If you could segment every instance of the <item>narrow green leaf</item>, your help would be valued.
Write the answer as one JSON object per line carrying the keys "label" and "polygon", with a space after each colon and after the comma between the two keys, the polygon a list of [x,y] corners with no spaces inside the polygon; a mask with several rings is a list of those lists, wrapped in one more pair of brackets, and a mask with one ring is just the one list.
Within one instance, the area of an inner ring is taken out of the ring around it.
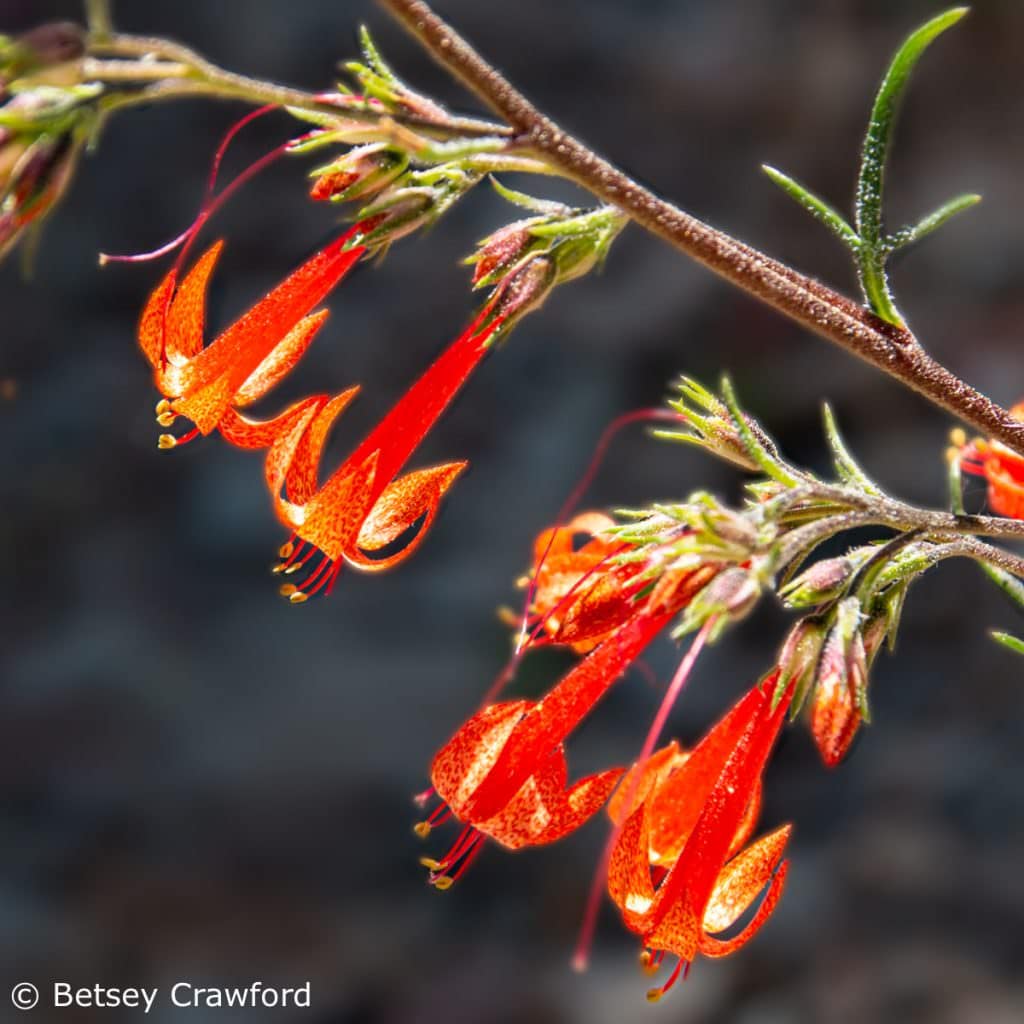
{"label": "narrow green leaf", "polygon": [[1020,610],[1024,611],[1024,581],[1001,569],[986,562],[977,562],[979,566],[995,585],[999,587],[1011,602]]}
{"label": "narrow green leaf", "polygon": [[359,31],[360,48],[364,58],[369,66],[377,75],[391,83],[395,83],[399,81],[396,75],[382,57],[380,52],[375,43],[367,26],[361,25]]}
{"label": "narrow green leaf", "polygon": [[738,402],[729,377],[724,375],[721,381],[721,393],[732,420],[739,434],[745,450],[748,455],[766,475],[787,487],[796,486],[799,482],[798,478],[789,472],[779,458],[771,453],[754,434]]}
{"label": "narrow green leaf", "polygon": [[504,186],[497,178],[491,176],[489,180],[491,185],[501,198],[514,205],[535,213],[563,218],[571,216],[578,211],[566,205],[555,201],[540,199]]}
{"label": "narrow green leaf", "polygon": [[782,172],[768,165],[762,165],[762,169],[768,177],[794,200],[832,231],[852,250],[856,250],[861,243],[858,235],[841,214],[832,206],[812,193],[802,185]]}
{"label": "narrow green leaf", "polygon": [[959,7],[950,9],[927,22],[910,35],[896,52],[882,81],[872,109],[864,142],[856,192],[855,227],[861,241],[859,266],[862,288],[871,307],[879,316],[899,326],[903,326],[903,320],[895,306],[887,282],[884,265],[886,253],[882,229],[882,213],[884,176],[896,113],[911,74],[918,61],[931,42],[965,15],[969,8]]}
{"label": "narrow green leaf", "polygon": [[824,430],[837,475],[842,482],[856,487],[865,492],[880,497],[883,492],[877,487],[856,461],[846,446],[839,432],[833,412],[828,404],[824,402],[823,409]]}
{"label": "narrow green leaf", "polygon": [[890,252],[913,244],[936,230],[957,214],[972,207],[982,200],[981,194],[963,194],[950,200],[914,225],[905,227],[895,234],[888,237],[885,242],[885,249]]}
{"label": "narrow green leaf", "polygon": [[1019,655],[1024,655],[1024,641],[1007,633],[993,630],[989,632],[992,639]]}

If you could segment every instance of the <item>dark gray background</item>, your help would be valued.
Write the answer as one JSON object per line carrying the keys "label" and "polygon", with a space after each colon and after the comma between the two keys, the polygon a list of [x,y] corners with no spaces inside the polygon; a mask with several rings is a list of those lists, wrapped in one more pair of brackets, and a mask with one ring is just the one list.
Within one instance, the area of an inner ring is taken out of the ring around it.
{"label": "dark gray background", "polygon": [[[408,795],[423,787],[431,754],[469,712],[502,662],[509,642],[492,609],[511,600],[533,536],[556,512],[604,425],[623,410],[658,403],[680,370],[711,380],[728,368],[746,402],[795,458],[822,466],[818,405],[827,395],[867,468],[902,497],[940,505],[947,419],[882,377],[732,290],[635,228],[617,243],[604,273],[564,288],[485,365],[416,460],[471,459],[424,550],[395,575],[343,578],[331,600],[288,608],[266,571],[282,538],[261,485],[259,461],[212,441],[173,454],[155,451],[154,392],[132,332],[160,266],[96,269],[96,252],[144,250],[180,230],[193,216],[216,141],[242,107],[186,103],[118,116],[46,234],[34,280],[25,284],[13,263],[0,272],[0,376],[17,380],[17,398],[0,406],[0,623],[0,1001],[8,981],[62,979],[91,985],[313,981],[313,1011],[242,1015],[243,1020],[342,1022],[566,1022],[677,1021],[993,1024],[1024,1020],[1024,753],[1024,697],[1017,663],[983,637],[985,626],[1020,627],[972,566],[947,565],[911,596],[897,659],[881,658],[872,683],[876,721],[838,772],[822,770],[802,729],[788,734],[770,771],[764,825],[794,821],[790,885],[774,919],[754,944],[727,962],[702,962],[661,1007],[647,1007],[634,942],[606,911],[591,972],[577,977],[567,963],[603,829],[596,824],[553,848],[512,857],[492,848],[452,892],[425,889]],[[445,0],[438,6],[555,118],[688,209],[850,292],[853,278],[839,245],[759,174],[770,161],[845,205],[872,92],[891,49],[936,3],[528,0],[505,5]],[[908,316],[934,354],[1004,403],[1024,392],[1017,354],[1024,301],[1021,202],[1024,6],[991,0],[934,47],[916,76],[898,133],[889,200],[894,222],[911,218],[962,189],[984,192],[986,201],[901,261],[893,277]],[[400,243],[380,269],[363,268],[332,298],[333,318],[299,370],[269,402],[363,381],[366,390],[341,428],[334,459],[376,419],[468,317],[467,274],[456,261],[509,210],[480,189],[429,236]],[[407,78],[470,111],[473,107],[370,2],[123,2],[116,13],[124,30],[178,36],[232,69],[325,88],[364,18]],[[333,210],[304,201],[303,166],[286,161],[254,182],[215,223],[229,243],[213,289],[212,319],[222,326],[334,232]],[[699,486],[737,499],[738,476],[695,453],[653,443],[635,429],[617,444],[589,499],[602,506],[681,496]],[[704,660],[671,725],[688,741],[771,662],[785,618],[767,606]],[[658,694],[635,672],[579,734],[570,762],[576,772],[635,756]],[[78,15],[72,0],[1,0],[0,27]],[[229,161],[237,169],[290,131],[283,116],[247,130]],[[522,690],[537,693],[566,661],[541,656],[526,666]],[[663,680],[675,658],[667,640],[648,659]],[[61,1022],[142,1018],[95,1011],[63,1012]],[[237,1019],[213,1010],[190,1021]]]}

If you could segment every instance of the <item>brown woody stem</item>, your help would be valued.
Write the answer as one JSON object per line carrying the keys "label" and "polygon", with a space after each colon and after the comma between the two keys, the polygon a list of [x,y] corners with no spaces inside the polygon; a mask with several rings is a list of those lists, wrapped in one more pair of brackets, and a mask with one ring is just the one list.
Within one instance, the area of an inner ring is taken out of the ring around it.
{"label": "brown woody stem", "polygon": [[1024,424],[928,355],[910,331],[888,324],[852,300],[697,219],[659,197],[560,128],[529,101],[422,0],[379,0],[420,42],[445,67],[510,125],[523,147],[542,157],[590,192],[627,213],[637,223],[804,326],[892,376],[980,432],[991,436],[1024,455]]}

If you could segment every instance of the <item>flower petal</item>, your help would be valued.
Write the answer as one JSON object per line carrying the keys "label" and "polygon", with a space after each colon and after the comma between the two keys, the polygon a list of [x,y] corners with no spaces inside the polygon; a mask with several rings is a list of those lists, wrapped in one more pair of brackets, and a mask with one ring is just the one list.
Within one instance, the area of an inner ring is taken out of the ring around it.
{"label": "flower petal", "polygon": [[[443,496],[468,463],[456,462],[409,473],[388,485],[373,506],[361,527],[356,542],[356,549],[346,552],[346,560],[363,571],[382,571],[392,567],[411,555],[424,540],[435,518]],[[400,538],[420,521],[418,530],[398,552],[387,557],[374,559],[365,556],[364,552],[380,550]]]}
{"label": "flower petal", "polygon": [[778,868],[764,897],[754,917],[740,934],[729,940],[719,940],[708,934],[702,935],[699,941],[699,950],[705,955],[712,958],[726,956],[736,951],[752,939],[769,918],[782,894],[788,869],[788,861],[782,861]]}
{"label": "flower petal", "polygon": [[434,758],[431,768],[431,780],[440,797],[448,804],[457,816],[464,817],[463,807],[493,766],[509,737],[524,714],[532,705],[527,701],[514,701],[490,705],[470,718],[441,749]]}
{"label": "flower petal", "polygon": [[319,411],[308,427],[295,441],[285,481],[285,489],[290,501],[301,506],[309,501],[317,491],[318,469],[327,436],[334,423],[359,392],[360,388],[356,385],[331,398]]}
{"label": "flower petal", "polygon": [[308,412],[319,410],[327,402],[327,395],[318,395],[297,402],[269,421],[250,420],[230,407],[219,422],[218,428],[224,439],[235,447],[251,450],[259,450],[271,447],[280,435],[289,433],[301,421],[308,422]]}
{"label": "flower petal", "polygon": [[270,353],[237,391],[233,404],[242,408],[254,402],[271,390],[299,361],[328,317],[329,311],[325,309],[303,318]]}
{"label": "flower petal", "polygon": [[[183,367],[203,349],[204,341],[206,296],[209,279],[216,265],[224,245],[220,239],[210,247],[186,276],[176,293],[167,315],[164,359],[169,363]],[[182,375],[182,385],[186,388],[206,381],[193,381],[191,372],[185,370]]]}
{"label": "flower petal", "polygon": [[791,825],[784,825],[761,838],[732,859],[723,869],[719,876],[704,914],[703,927],[711,933],[726,930],[746,911],[771,877],[782,856],[792,830]]}
{"label": "flower petal", "polygon": [[176,283],[176,273],[172,270],[165,277],[149,297],[141,315],[138,330],[138,339],[140,347],[149,363],[157,372],[159,385],[160,372],[163,360],[167,308]]}
{"label": "flower petal", "polygon": [[655,901],[655,890],[652,882],[647,852],[649,844],[645,808],[642,804],[626,821],[612,850],[609,862],[607,886],[609,895],[619,909],[626,927],[639,934],[644,934],[648,927],[650,911]]}

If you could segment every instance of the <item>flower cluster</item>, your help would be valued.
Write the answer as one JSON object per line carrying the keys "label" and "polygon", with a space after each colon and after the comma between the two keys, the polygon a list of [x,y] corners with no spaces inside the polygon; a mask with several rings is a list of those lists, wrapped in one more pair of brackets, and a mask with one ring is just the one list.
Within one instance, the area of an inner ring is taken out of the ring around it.
{"label": "flower cluster", "polygon": [[[381,254],[396,241],[437,218],[476,179],[457,160],[415,170],[411,164],[427,159],[378,142],[358,143],[370,128],[345,120],[346,107],[385,103],[385,98],[369,95],[334,97],[339,113],[321,118],[317,128],[276,148],[215,194],[217,172],[228,144],[242,126],[272,107],[249,115],[229,132],[215,159],[209,194],[193,225],[173,242],[149,255],[105,258],[105,262],[146,260],[180,248],[176,264],[153,291],[140,317],[138,340],[162,397],[156,407],[157,422],[166,429],[183,419],[189,425],[182,433],[161,433],[158,447],[170,450],[214,433],[236,448],[265,451],[265,480],[276,516],[289,533],[274,572],[296,579],[282,584],[280,593],[298,605],[319,592],[329,593],[343,564],[364,572],[385,571],[409,557],[424,539],[448,490],[468,464],[462,460],[405,472],[406,463],[483,359],[523,316],[541,306],[554,287],[592,268],[621,228],[623,219],[605,207],[588,212],[536,201],[496,186],[512,201],[543,206],[535,231],[513,250],[503,244],[507,228],[484,240],[471,262],[489,267],[486,275],[474,275],[474,286],[488,288],[488,296],[469,324],[329,476],[319,470],[325,444],[335,424],[359,391],[359,386],[305,397],[266,421],[247,417],[246,408],[266,395],[295,367],[324,325],[329,313],[319,306],[364,257]],[[215,242],[185,274],[182,267],[200,229],[239,185],[277,156],[342,144],[350,147],[328,167],[314,170],[313,199],[357,203],[352,224],[210,342],[205,343],[207,287],[224,245]],[[444,116],[438,109],[419,106],[420,116]],[[402,93],[407,108],[413,94]]]}
{"label": "flower cluster", "polygon": [[[0,36],[0,259],[4,258],[32,226],[39,226],[67,189],[76,163],[95,120],[94,100],[99,88],[77,82],[77,62],[84,52],[84,33],[72,24],[51,24],[15,38]],[[21,86],[21,80],[30,76],[33,84]]]}
{"label": "flower cluster", "polygon": [[[442,858],[422,857],[431,885],[446,890],[461,876],[489,838],[510,851],[557,841],[586,822],[607,802],[614,829],[603,882],[626,927],[642,937],[644,965],[656,971],[667,954],[678,958],[677,968],[648,998],[659,999],[696,955],[721,956],[741,947],[769,917],[782,889],[786,868],[781,859],[790,828],[779,828],[744,849],[760,813],[762,772],[787,712],[795,684],[777,670],[755,687],[690,751],[674,741],[654,752],[658,728],[652,729],[643,755],[629,771],[615,765],[569,784],[565,745],[576,728],[656,637],[729,571],[712,557],[686,568],[666,567],[653,546],[642,554],[637,544],[617,538],[613,521],[599,513],[586,513],[537,537],[528,601],[529,645],[562,643],[586,654],[542,699],[489,702],[460,727],[432,760],[430,793],[439,803],[415,828],[422,839],[453,816],[463,826]],[[754,917],[738,935],[721,937],[764,893]],[[676,693],[693,662],[689,655],[673,688]],[[681,531],[666,530],[670,544]]]}

